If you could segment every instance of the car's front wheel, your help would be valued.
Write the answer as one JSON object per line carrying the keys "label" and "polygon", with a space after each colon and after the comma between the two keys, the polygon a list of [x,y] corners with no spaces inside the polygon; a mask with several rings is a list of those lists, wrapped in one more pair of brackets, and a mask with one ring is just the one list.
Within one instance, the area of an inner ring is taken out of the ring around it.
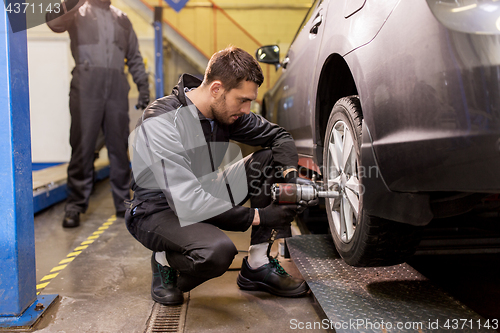
{"label": "car's front wheel", "polygon": [[402,262],[413,253],[419,241],[421,229],[407,224],[399,223],[368,215],[363,211],[362,198],[364,191],[360,177],[360,153],[362,129],[362,115],[359,99],[356,95],[342,98],[335,104],[329,118],[324,144],[323,158],[324,162],[323,181],[328,190],[335,190],[340,193],[340,197],[335,199],[326,199],[326,208],[331,233],[338,252],[348,264],[356,266],[380,266],[397,264]]}

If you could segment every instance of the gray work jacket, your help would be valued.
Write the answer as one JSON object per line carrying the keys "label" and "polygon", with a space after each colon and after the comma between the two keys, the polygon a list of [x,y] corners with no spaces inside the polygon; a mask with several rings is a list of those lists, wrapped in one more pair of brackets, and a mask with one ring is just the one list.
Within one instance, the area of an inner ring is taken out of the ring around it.
{"label": "gray work jacket", "polygon": [[[129,142],[132,157],[132,188],[135,192],[133,206],[151,198],[156,204],[156,209],[150,209],[150,213],[170,208],[174,210],[181,223],[199,222],[222,214],[235,223],[235,230],[246,230],[253,220],[254,210],[233,204],[246,197],[248,186],[244,172],[227,180],[220,167],[231,144],[230,140],[254,146],[271,147],[275,166],[297,167],[298,159],[297,152],[292,136],[281,127],[253,113],[242,116],[229,126],[216,121],[212,130],[210,123],[196,107],[187,101],[184,90],[199,87],[201,80],[184,73],[171,95],[156,100],[145,110]],[[226,185],[230,187],[235,198],[230,200],[224,192]]]}

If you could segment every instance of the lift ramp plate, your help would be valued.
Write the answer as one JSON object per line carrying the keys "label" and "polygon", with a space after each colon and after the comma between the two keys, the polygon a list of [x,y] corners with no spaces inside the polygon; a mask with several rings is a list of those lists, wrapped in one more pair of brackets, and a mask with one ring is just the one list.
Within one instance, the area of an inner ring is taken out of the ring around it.
{"label": "lift ramp plate", "polygon": [[327,318],[318,323],[299,323],[291,321],[292,326],[298,328],[324,329],[339,332],[456,332],[496,332],[493,323],[480,316],[439,288],[433,285],[431,281],[407,264],[385,267],[353,267],[346,264],[336,251],[330,235],[302,235],[286,239],[286,243],[292,259],[308,284]]}

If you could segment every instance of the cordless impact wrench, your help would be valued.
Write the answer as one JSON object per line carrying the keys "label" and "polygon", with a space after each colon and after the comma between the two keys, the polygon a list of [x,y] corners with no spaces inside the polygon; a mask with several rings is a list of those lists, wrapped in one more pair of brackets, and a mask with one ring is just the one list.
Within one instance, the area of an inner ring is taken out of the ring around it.
{"label": "cordless impact wrench", "polygon": [[[340,195],[338,191],[329,191],[319,190],[311,185],[304,185],[289,183],[277,183],[272,185],[271,191],[271,195],[274,202],[278,204],[296,204],[312,202],[311,201],[321,197],[326,198],[338,198]],[[314,203],[317,204],[317,201]]]}
{"label": "cordless impact wrench", "polygon": [[[317,199],[321,197],[326,198],[336,198],[340,197],[340,193],[337,191],[324,191],[319,186],[319,191],[314,185],[303,185],[291,183],[274,183],[271,188],[271,197],[276,204],[297,204],[304,207],[317,205],[319,201]],[[270,239],[268,240],[269,244],[267,254],[269,257],[271,246],[273,244],[278,231],[273,229]]]}

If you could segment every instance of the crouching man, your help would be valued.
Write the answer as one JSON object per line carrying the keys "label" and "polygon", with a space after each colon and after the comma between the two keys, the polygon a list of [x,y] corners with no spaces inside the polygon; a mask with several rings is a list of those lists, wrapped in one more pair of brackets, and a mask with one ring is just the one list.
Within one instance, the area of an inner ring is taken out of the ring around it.
{"label": "crouching man", "polygon": [[[229,47],[213,55],[206,70],[203,82],[187,74],[183,75],[171,95],[157,99],[145,111],[130,139],[133,177],[131,185],[135,195],[125,215],[128,230],[136,239],[153,252],[151,259],[153,275],[151,294],[155,301],[167,305],[183,303],[183,294],[208,280],[221,275],[228,269],[237,253],[236,247],[223,231],[245,231],[252,226],[250,253],[244,260],[237,281],[238,286],[245,290],[261,290],[280,296],[296,297],[306,294],[309,289],[305,281],[287,274],[278,261],[269,257],[269,239],[291,236],[290,224],[303,205],[275,205],[270,196],[270,186],[276,182],[296,182],[298,157],[292,137],[282,128],[251,112],[250,103],[257,98],[258,89],[264,79],[260,66],[252,56],[239,48]],[[239,149],[230,140],[264,148],[242,159]],[[241,206],[250,198],[251,208]]]}

